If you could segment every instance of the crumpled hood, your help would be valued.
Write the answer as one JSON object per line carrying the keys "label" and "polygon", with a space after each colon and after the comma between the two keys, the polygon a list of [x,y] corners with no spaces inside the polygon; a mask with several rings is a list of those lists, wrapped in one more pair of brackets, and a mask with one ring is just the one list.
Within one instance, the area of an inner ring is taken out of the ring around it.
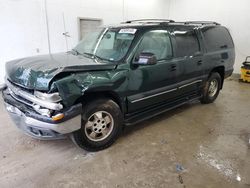
{"label": "crumpled hood", "polygon": [[28,89],[43,90],[49,90],[50,83],[54,77],[60,73],[65,72],[79,72],[97,70],[110,70],[115,68],[116,64],[110,63],[99,63],[92,59],[81,56],[76,56],[72,54],[68,53],[59,53],[57,54],[47,55],[43,55],[31,57],[24,58],[11,61],[6,63],[6,75],[7,79],[16,84]]}

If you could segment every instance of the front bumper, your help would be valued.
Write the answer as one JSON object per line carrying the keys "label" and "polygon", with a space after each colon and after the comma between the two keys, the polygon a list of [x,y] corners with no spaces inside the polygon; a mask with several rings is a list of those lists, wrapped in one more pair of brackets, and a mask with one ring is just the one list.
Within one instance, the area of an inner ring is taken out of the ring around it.
{"label": "front bumper", "polygon": [[58,121],[54,121],[47,117],[37,114],[29,109],[26,105],[22,104],[11,97],[5,89],[3,92],[3,96],[5,103],[6,108],[10,116],[18,128],[20,129],[30,136],[38,139],[45,140],[57,139],[64,138],[66,134],[71,133],[81,128],[81,119],[82,105],[80,104],[75,105],[63,112],[65,116],[62,120]]}

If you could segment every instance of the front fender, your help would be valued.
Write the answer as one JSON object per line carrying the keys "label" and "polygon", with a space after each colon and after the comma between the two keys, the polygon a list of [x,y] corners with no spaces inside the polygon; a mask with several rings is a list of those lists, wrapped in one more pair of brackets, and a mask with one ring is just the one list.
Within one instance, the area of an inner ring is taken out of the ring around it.
{"label": "front fender", "polygon": [[99,91],[97,92],[104,91],[113,91],[117,93],[120,93],[124,91],[127,87],[127,70],[115,70],[111,71],[99,71],[80,73],[72,74],[59,80],[53,82],[52,85],[52,89],[56,88],[58,91],[62,99],[63,103],[66,107],[68,107],[72,105],[76,102],[76,100],[83,96],[86,91],[90,92],[93,91]]}

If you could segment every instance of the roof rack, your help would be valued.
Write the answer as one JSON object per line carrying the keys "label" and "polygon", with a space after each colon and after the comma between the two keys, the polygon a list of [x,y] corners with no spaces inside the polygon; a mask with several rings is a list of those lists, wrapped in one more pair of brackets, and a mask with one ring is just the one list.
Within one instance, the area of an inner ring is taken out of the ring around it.
{"label": "roof rack", "polygon": [[170,23],[176,22],[174,20],[164,19],[139,19],[137,20],[129,20],[125,22],[121,22],[124,23],[132,23],[136,22],[145,23],[167,23],[165,22]]}
{"label": "roof rack", "polygon": [[210,21],[186,21],[188,22],[184,22],[184,24],[191,24],[204,25],[221,25],[219,23]]}
{"label": "roof rack", "polygon": [[177,22],[173,21],[175,20],[163,19],[138,19],[136,20],[130,20],[123,22],[122,23],[122,24],[139,23],[156,23],[164,25],[167,24],[176,24],[193,25],[220,25],[219,23],[211,21],[191,21]]}

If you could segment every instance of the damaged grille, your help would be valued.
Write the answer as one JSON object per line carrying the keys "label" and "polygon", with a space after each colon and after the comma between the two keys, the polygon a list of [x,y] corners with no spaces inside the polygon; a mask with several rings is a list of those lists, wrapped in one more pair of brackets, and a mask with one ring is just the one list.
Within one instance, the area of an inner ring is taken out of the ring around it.
{"label": "damaged grille", "polygon": [[33,105],[34,104],[30,101],[16,94],[15,91],[20,90],[24,90],[22,91],[29,92],[31,95],[32,93],[26,89],[24,89],[20,87],[15,85],[8,81],[7,84],[10,96],[11,95],[16,101],[17,99],[17,101],[32,107]]}
{"label": "damaged grille", "polygon": [[[63,105],[60,103],[44,100],[35,96],[34,95],[34,91],[31,92],[26,89],[24,89],[11,83],[7,80],[6,79],[6,83],[10,92],[11,96],[16,100],[25,104],[33,107],[36,106],[36,111],[39,110],[40,107],[51,110],[55,110],[59,111],[59,110],[63,109]],[[44,113],[43,111],[42,114]]]}

